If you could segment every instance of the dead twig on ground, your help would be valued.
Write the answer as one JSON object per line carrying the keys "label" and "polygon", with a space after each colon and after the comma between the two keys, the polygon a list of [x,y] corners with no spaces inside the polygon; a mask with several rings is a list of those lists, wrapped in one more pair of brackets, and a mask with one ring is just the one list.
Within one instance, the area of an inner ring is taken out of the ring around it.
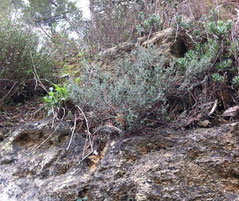
{"label": "dead twig on ground", "polygon": [[34,78],[36,82],[35,88],[35,90],[38,85],[39,82],[40,88],[41,86],[43,90],[48,93],[48,91],[41,81],[40,77],[38,76],[35,64],[33,58],[31,50],[30,52],[30,56],[32,61],[33,69]]}
{"label": "dead twig on ground", "polygon": [[8,92],[0,101],[2,102],[7,98],[14,88],[18,82],[15,82],[11,88]]}
{"label": "dead twig on ground", "polygon": [[214,104],[211,110],[208,115],[209,116],[211,116],[215,111],[218,105],[218,100],[217,98],[214,102]]}
{"label": "dead twig on ground", "polygon": [[85,120],[87,129],[87,133],[88,139],[90,144],[91,152],[94,152],[93,142],[92,139],[92,135],[90,131],[89,126],[88,120],[82,109],[77,105],[76,106],[81,112]]}
{"label": "dead twig on ground", "polygon": [[37,114],[47,106],[45,105],[44,105],[38,109],[32,114],[31,113],[31,118],[35,118],[36,117],[36,113]]}
{"label": "dead twig on ground", "polygon": [[[54,134],[57,130],[60,125],[63,121],[65,117],[65,110],[62,106],[61,108],[63,109],[63,113],[64,112],[62,117],[52,133],[39,145],[37,146],[33,152],[33,153],[38,149],[50,139]],[[54,127],[54,123],[57,118],[59,110],[59,109],[58,107],[58,112],[55,112],[53,108],[52,107],[53,115],[53,116],[51,120],[52,124],[52,128]]]}
{"label": "dead twig on ground", "polygon": [[90,151],[92,152],[90,152],[80,160],[79,165],[92,154],[95,152]]}
{"label": "dead twig on ground", "polygon": [[66,149],[67,150],[69,150],[70,146],[75,135],[75,133],[77,122],[77,116],[75,112],[75,114],[74,125],[72,129],[72,132],[70,140],[68,145]]}

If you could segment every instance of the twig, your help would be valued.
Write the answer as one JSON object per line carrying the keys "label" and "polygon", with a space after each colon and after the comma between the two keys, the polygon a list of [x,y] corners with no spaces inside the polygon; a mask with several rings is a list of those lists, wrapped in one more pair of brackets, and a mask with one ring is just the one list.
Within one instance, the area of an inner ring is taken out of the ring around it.
{"label": "twig", "polygon": [[41,81],[37,73],[36,67],[33,59],[32,53],[30,50],[30,55],[32,62],[33,67],[33,71],[34,77],[36,81],[36,85],[35,88],[36,88],[38,83],[40,83],[40,85],[44,91],[45,90],[48,94],[48,91]]}
{"label": "twig", "polygon": [[14,84],[5,96],[0,100],[1,102],[4,101],[4,100],[11,92],[14,88],[15,86],[18,82],[15,82]]}
{"label": "twig", "polygon": [[87,140],[86,138],[83,149],[82,158],[84,158],[85,153],[87,145]]}
{"label": "twig", "polygon": [[61,107],[63,111],[63,115],[61,121],[63,121],[65,117],[66,112],[65,108],[61,106]]}
{"label": "twig", "polygon": [[35,117],[36,114],[46,107],[46,105],[44,105],[41,107],[36,111],[32,114],[30,115],[34,117]]}
{"label": "twig", "polygon": [[209,116],[211,116],[214,112],[216,109],[218,103],[218,99],[216,99],[212,108],[208,115]]}
{"label": "twig", "polygon": [[[147,38],[146,43],[148,43],[149,38],[150,39],[152,32],[153,27],[151,27],[149,34]],[[146,44],[146,45],[147,45],[148,44]]]}
{"label": "twig", "polygon": [[179,28],[178,22],[177,24],[176,35],[175,36],[174,43],[177,41]]}
{"label": "twig", "polygon": [[93,153],[94,153],[94,149],[92,140],[91,135],[92,135],[89,130],[89,126],[88,119],[87,120],[86,116],[81,108],[77,105],[75,105],[81,112],[84,118],[86,123],[87,131],[88,139],[90,144],[91,150],[86,156],[84,156],[85,154],[85,150],[87,146],[87,141],[86,139],[85,144],[83,150],[82,158],[80,162],[78,163],[80,164]]}
{"label": "twig", "polygon": [[60,121],[52,133],[39,145],[38,145],[34,151],[35,151],[41,147],[48,139],[50,139],[51,136],[56,132],[58,128],[61,123]]}
{"label": "twig", "polygon": [[186,35],[189,36],[190,40],[191,39],[194,44],[196,44],[195,40],[193,38],[188,32],[189,31],[185,31]]}
{"label": "twig", "polygon": [[93,153],[95,152],[92,151],[90,152],[80,160],[79,165],[87,158]]}
{"label": "twig", "polygon": [[52,123],[52,127],[51,125],[52,129],[54,127],[54,123],[57,117],[58,113],[59,112],[55,112],[54,107],[53,109],[53,105],[51,109],[52,111],[53,116]]}
{"label": "twig", "polygon": [[90,144],[91,150],[91,152],[94,152],[93,143],[91,137],[92,133],[91,135],[89,128],[88,119],[87,120],[86,116],[81,108],[77,105],[75,105],[81,112],[86,122],[87,132]]}
{"label": "twig", "polygon": [[75,112],[74,128],[73,126],[71,137],[68,145],[66,149],[67,150],[69,150],[71,143],[75,135],[76,125],[77,117]]}

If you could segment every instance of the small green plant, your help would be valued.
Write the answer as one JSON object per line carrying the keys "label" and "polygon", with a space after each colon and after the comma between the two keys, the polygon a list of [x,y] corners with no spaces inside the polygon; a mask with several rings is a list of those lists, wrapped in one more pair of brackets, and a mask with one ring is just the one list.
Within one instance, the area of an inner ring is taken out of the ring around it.
{"label": "small green plant", "polygon": [[210,32],[216,36],[219,37],[224,37],[228,34],[232,27],[232,20],[228,20],[225,22],[221,20],[217,20],[219,21],[214,21],[208,22],[207,26]]}
{"label": "small green plant", "polygon": [[225,60],[222,62],[216,65],[216,68],[219,70],[224,71],[228,69],[230,66],[231,68],[232,62],[232,60],[230,59],[226,59],[228,60]]}
{"label": "small green plant", "polygon": [[47,106],[48,110],[48,115],[52,114],[56,108],[61,108],[65,102],[69,100],[69,91],[65,82],[62,86],[55,84],[54,85],[55,88],[52,87],[48,90],[50,90],[47,97],[46,95],[44,98],[44,101]]}
{"label": "small green plant", "polygon": [[232,83],[235,87],[239,87],[239,76],[238,75],[236,76],[232,79]]}
{"label": "small green plant", "polygon": [[185,58],[188,60],[191,60],[197,58],[197,54],[196,51],[192,50],[190,50],[185,54]]}
{"label": "small green plant", "polygon": [[145,34],[153,31],[157,31],[161,29],[162,27],[162,19],[158,16],[155,14],[153,14],[146,19],[145,18],[143,11],[142,13],[141,11],[138,15],[138,19],[140,23],[136,26],[138,34],[141,35],[142,35],[143,32]]}
{"label": "small green plant", "polygon": [[178,64],[180,68],[180,70],[184,72],[186,70],[187,66],[187,58],[185,57],[181,58],[178,59]]}
{"label": "small green plant", "polygon": [[212,78],[214,82],[221,83],[225,82],[224,81],[224,77],[221,75],[217,73],[213,73],[215,74],[212,74]]}
{"label": "small green plant", "polygon": [[215,58],[219,50],[219,44],[217,40],[213,39],[210,38],[207,43],[204,44],[205,55],[209,58]]}
{"label": "small green plant", "polygon": [[181,58],[177,59],[177,66],[181,73],[184,77],[184,81],[182,85],[181,84],[181,89],[187,89],[201,82],[207,75],[207,71],[209,70],[211,63],[212,57],[213,59],[211,52],[212,52],[211,48],[212,48],[209,44],[205,45],[206,44],[202,45],[196,44],[194,49],[188,51],[183,58]]}
{"label": "small green plant", "polygon": [[239,48],[239,39],[235,39],[237,40],[231,42],[229,48],[229,56],[228,54],[229,58],[231,56],[235,56],[235,53],[237,55]]}

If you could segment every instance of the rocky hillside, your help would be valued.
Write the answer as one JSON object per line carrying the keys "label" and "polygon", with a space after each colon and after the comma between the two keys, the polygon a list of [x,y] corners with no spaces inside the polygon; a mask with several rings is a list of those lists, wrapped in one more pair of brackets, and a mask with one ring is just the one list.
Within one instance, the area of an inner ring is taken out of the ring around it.
{"label": "rocky hillside", "polygon": [[0,144],[0,169],[0,189],[1,201],[14,201],[18,200],[31,201],[78,201],[83,199],[91,201],[124,201],[128,200],[137,201],[158,201],[195,200],[199,201],[206,200],[231,201],[239,199],[238,178],[239,173],[238,166],[238,153],[239,127],[238,123],[227,124],[212,128],[183,131],[177,131],[170,129],[157,129],[140,133],[134,136],[123,138],[119,136],[104,145],[99,155],[92,155],[82,163],[81,158],[85,140],[77,133],[70,148],[66,150],[71,132],[68,124],[62,124],[47,143],[39,147],[39,143],[48,137],[52,131],[47,124],[49,120],[44,120],[27,124],[7,133],[1,133],[4,139]]}
{"label": "rocky hillside", "polygon": [[[184,129],[188,124],[181,124],[177,129],[145,127],[139,131],[131,132],[113,132],[106,129],[101,132],[101,138],[94,138],[95,142],[94,152],[85,153],[91,148],[81,130],[72,135],[72,124],[60,120],[52,129],[52,118],[27,123],[8,131],[2,130],[0,134],[0,193],[1,201],[14,201],[18,200],[31,201],[78,201],[82,200],[97,201],[154,201],[209,200],[226,201],[239,200],[238,177],[239,173],[238,166],[238,154],[239,126],[237,122],[218,125],[211,128]],[[166,53],[169,57],[177,57],[185,51],[186,45],[180,40],[174,41],[174,33],[172,29],[167,29],[161,32],[155,33],[151,39],[142,38],[137,42],[143,46],[151,44],[157,45],[159,54]],[[104,66],[108,66],[113,59],[121,57],[135,49],[138,43],[126,43],[107,50],[101,54],[99,62]],[[210,127],[212,118],[208,115],[194,120],[198,125]],[[213,113],[217,104],[207,104],[207,111]],[[226,116],[235,117],[238,110],[231,109]],[[85,122],[83,116],[79,121]],[[69,146],[69,139],[73,140]]]}
{"label": "rocky hillside", "polygon": [[[68,53],[72,40],[66,40],[67,50],[60,48],[61,57],[48,57],[49,51],[54,50],[55,45],[45,52],[39,51],[28,36],[35,37],[33,33],[23,36],[25,43],[19,43],[19,47],[22,51],[30,44],[31,49],[17,54],[14,65],[8,61],[11,55],[15,55],[14,41],[5,52],[2,63],[6,63],[6,71],[2,70],[0,85],[5,86],[0,94],[0,201],[158,201],[228,201],[239,200],[239,178],[238,159],[239,125],[238,120],[239,106],[239,69],[238,65],[239,41],[237,35],[239,27],[234,10],[224,2],[214,10],[209,11],[214,5],[212,1],[202,1],[204,6],[196,1],[194,6],[185,1],[176,1],[172,4],[159,0],[155,2],[143,1],[141,5],[135,2],[125,10],[121,10],[118,17],[115,6],[112,11],[116,20],[120,16],[132,16],[126,24],[119,21],[110,21],[107,10],[112,1],[99,4],[95,1],[91,1],[93,20],[84,22],[89,33],[84,37],[88,46],[84,51]],[[8,32],[16,35],[17,42],[26,29],[15,32],[15,25],[7,21],[2,24]],[[55,30],[54,37],[48,40],[57,46],[59,37]],[[124,31],[122,33],[108,32],[110,25]],[[29,97],[43,95],[39,100],[31,102]],[[120,8],[124,8],[124,1],[116,3]],[[92,36],[93,30],[100,30],[96,34]],[[196,12],[195,7],[200,7],[200,12]],[[20,60],[26,61],[18,66]],[[141,7],[146,11],[140,13]],[[17,68],[12,71],[12,65]],[[10,77],[8,81],[4,76]],[[21,76],[18,72],[24,72]]]}

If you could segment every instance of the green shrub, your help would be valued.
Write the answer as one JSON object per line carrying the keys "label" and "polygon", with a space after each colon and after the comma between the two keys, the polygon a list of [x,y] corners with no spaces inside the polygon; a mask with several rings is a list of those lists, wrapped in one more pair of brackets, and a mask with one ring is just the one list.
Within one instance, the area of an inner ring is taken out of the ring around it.
{"label": "green shrub", "polygon": [[205,113],[200,106],[213,101],[218,100],[221,107],[217,107],[214,113],[218,115],[230,105],[232,104],[238,104],[237,101],[239,83],[238,70],[238,39],[232,35],[234,34],[232,27],[233,25],[232,20],[222,20],[216,11],[212,10],[209,16],[204,16],[198,21],[193,23],[188,19],[186,19],[181,16],[177,17],[175,27],[178,35],[185,38],[186,44],[189,51],[181,58],[177,59],[177,68],[180,72],[182,77],[183,83],[179,88],[181,90],[177,93],[182,96],[177,99],[186,100],[184,103],[186,102],[188,109],[182,112],[182,109],[178,106],[180,109],[178,113],[176,111],[176,116],[181,112],[190,118],[193,116],[197,118],[196,114]]}
{"label": "green shrub", "polygon": [[184,89],[193,89],[194,87],[199,85],[207,79],[212,80],[217,83],[221,83],[225,82],[224,78],[221,74],[226,73],[231,74],[232,67],[233,63],[233,59],[231,56],[235,55],[236,51],[235,44],[237,43],[231,43],[229,39],[229,35],[232,27],[232,21],[230,20],[225,21],[219,20],[217,13],[212,10],[211,15],[207,16],[203,16],[198,22],[193,23],[189,20],[185,20],[181,15],[176,18],[176,26],[180,33],[187,37],[189,36],[193,44],[183,58],[179,58],[177,61],[177,66],[181,73],[184,77],[184,82],[181,88]]}
{"label": "green shrub", "polygon": [[[28,28],[20,24],[13,23],[8,20],[1,19],[0,26],[0,42],[1,46],[0,53],[0,81],[4,80],[8,80],[9,86],[1,82],[0,85],[6,85],[0,87],[5,90],[3,90],[0,95],[5,96],[9,92],[9,88],[13,87],[11,83],[16,83],[14,88],[9,95],[21,94],[29,81],[34,79],[37,75],[41,79],[49,79],[54,76],[52,74],[54,62],[49,55],[43,48],[39,49],[39,44],[37,36],[31,32]],[[33,89],[34,89],[34,86],[29,86]]]}
{"label": "green shrub", "polygon": [[214,82],[221,83],[225,82],[224,81],[224,77],[221,75],[217,73],[213,73],[215,74],[212,74],[212,78]]}
{"label": "green shrub", "polygon": [[221,21],[223,20],[220,20],[216,21],[212,21],[208,22],[207,27],[210,33],[219,38],[220,37],[224,37],[228,34],[232,27],[232,22],[231,20],[227,20],[226,22]]}
{"label": "green shrub", "polygon": [[222,62],[217,64],[216,67],[217,69],[222,71],[227,70],[230,66],[231,68],[232,62],[232,60],[230,59],[229,59],[222,61]]}
{"label": "green shrub", "polygon": [[239,86],[239,76],[235,76],[232,80],[232,84],[236,87],[238,88]]}
{"label": "green shrub", "polygon": [[143,12],[139,12],[138,17],[138,19],[140,23],[136,26],[137,30],[137,32],[140,36],[144,34],[148,34],[148,33],[158,31],[162,29],[162,20],[159,16],[154,13],[152,14],[147,18],[145,18],[145,16]]}
{"label": "green shrub", "polygon": [[[92,111],[100,117],[106,116],[107,118],[111,118],[115,124],[129,129],[138,126],[149,123],[148,119],[150,115],[154,115],[154,118],[162,118],[162,114],[167,110],[166,97],[173,88],[170,87],[176,78],[174,63],[166,69],[165,66],[167,59],[159,55],[154,47],[146,48],[138,47],[130,56],[118,61],[116,68],[111,70],[107,69],[103,69],[98,66],[90,67],[87,63],[82,71],[82,75],[80,78],[80,86],[71,81],[70,86],[70,96],[75,103],[79,103],[82,108]],[[118,118],[122,118],[120,123]],[[133,57],[136,59],[129,59]]]}

